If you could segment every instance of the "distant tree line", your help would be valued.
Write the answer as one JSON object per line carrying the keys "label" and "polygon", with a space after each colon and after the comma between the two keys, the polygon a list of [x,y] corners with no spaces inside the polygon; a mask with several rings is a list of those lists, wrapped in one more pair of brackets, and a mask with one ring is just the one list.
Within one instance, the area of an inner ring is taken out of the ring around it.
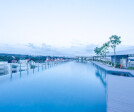
{"label": "distant tree line", "polygon": [[0,61],[8,61],[6,62],[11,63],[13,59],[14,60],[18,60],[16,61],[23,60],[27,59],[32,60],[36,62],[44,62],[45,61],[47,57],[50,59],[60,58],[67,59],[71,59],[66,57],[50,56],[36,56],[27,55],[23,55],[9,54],[0,54]]}
{"label": "distant tree line", "polygon": [[11,63],[13,59],[14,60],[18,60],[16,61],[28,59],[30,60],[42,62],[42,61],[46,60],[46,56],[17,56],[11,55],[13,56],[9,55],[3,55],[1,56],[0,57],[0,61],[8,61],[6,62]]}

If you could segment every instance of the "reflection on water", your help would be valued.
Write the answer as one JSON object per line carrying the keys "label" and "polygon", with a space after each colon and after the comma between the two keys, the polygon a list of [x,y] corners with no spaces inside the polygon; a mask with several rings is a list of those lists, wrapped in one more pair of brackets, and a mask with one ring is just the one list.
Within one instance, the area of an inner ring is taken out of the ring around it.
{"label": "reflection on water", "polygon": [[[72,112],[106,112],[106,110],[111,111],[111,107],[115,111],[116,109],[120,110],[120,103],[115,99],[120,99],[120,102],[124,102],[124,108],[126,101],[122,98],[126,95],[126,90],[134,94],[134,90],[131,88],[127,88],[134,84],[133,78],[128,75],[120,73],[121,74],[108,73],[104,70],[97,66],[91,63],[69,62],[70,63],[61,64],[57,66],[48,64],[43,66],[26,71],[21,71],[17,73],[13,73],[6,75],[0,76],[0,111],[37,111],[43,111]],[[124,97],[129,101],[134,103],[129,97]],[[119,91],[123,92],[123,97]],[[125,75],[127,77],[121,77]],[[114,104],[110,102],[114,102]],[[131,103],[128,104],[131,105]],[[127,82],[132,82],[130,83]]]}
{"label": "reflection on water", "polygon": [[[30,76],[32,72],[34,75],[35,70],[36,71],[40,72],[40,70],[43,70],[41,71],[46,70],[50,68],[55,66],[57,64],[45,64],[43,65],[40,67],[38,65],[37,69],[36,67],[31,67],[31,69],[27,69],[26,71],[21,70],[17,72],[18,71],[14,71],[10,73],[8,72],[7,72],[0,74],[0,80],[5,79],[2,81],[10,80],[8,79],[12,80],[12,78],[16,78],[14,79],[19,78],[18,79],[22,77],[22,74],[24,76],[25,75],[29,75],[30,73]],[[0,83],[2,82],[1,80]],[[20,77],[18,77],[18,76],[19,76]]]}
{"label": "reflection on water", "polygon": [[97,66],[96,67],[96,76],[99,77],[103,85],[106,86],[106,73],[107,75],[106,71]]}
{"label": "reflection on water", "polygon": [[98,68],[96,70],[96,67],[91,64],[83,63],[70,62],[68,63],[62,64],[57,66],[55,65],[44,65],[44,67],[41,67],[27,71],[21,71],[17,73],[13,73],[5,76],[0,77],[0,111],[21,111],[44,111],[71,112],[106,112],[106,73]]}
{"label": "reflection on water", "polygon": [[99,77],[103,85],[106,86],[106,72],[105,74],[101,73],[100,74],[97,70],[96,72],[96,76]]}
{"label": "reflection on water", "polygon": [[99,67],[95,65],[94,65],[96,68],[96,76],[98,76],[103,84],[104,85],[106,85],[107,89],[106,88],[107,96],[107,112],[125,112],[130,111],[128,112],[133,112],[134,108],[133,103],[134,105],[134,91],[133,87],[134,83],[134,79],[132,75],[128,73],[107,72],[103,69],[102,69]]}
{"label": "reflection on water", "polygon": [[99,74],[102,74],[103,71],[105,74],[106,75],[107,74],[119,76],[132,77],[134,76],[129,73],[118,72],[114,71],[110,72],[108,70],[108,72],[100,67],[94,64],[92,65],[95,66],[97,70],[98,73],[99,71]]}
{"label": "reflection on water", "polygon": [[113,72],[109,72],[110,74],[118,76],[130,77],[134,77],[129,73],[119,73]]}

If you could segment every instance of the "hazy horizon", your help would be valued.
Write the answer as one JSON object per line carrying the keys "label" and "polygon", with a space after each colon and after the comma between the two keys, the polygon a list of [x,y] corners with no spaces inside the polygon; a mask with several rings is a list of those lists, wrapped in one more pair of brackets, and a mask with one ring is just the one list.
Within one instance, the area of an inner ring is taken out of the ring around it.
{"label": "hazy horizon", "polygon": [[93,49],[97,46],[101,46],[104,42],[108,41],[108,40],[111,35],[116,35],[121,36],[122,44],[116,49],[122,51],[120,50],[134,49],[133,44],[134,46],[134,41],[132,41],[134,36],[133,30],[134,28],[134,16],[133,12],[134,8],[134,0],[121,1],[123,0],[108,0],[110,1],[102,0],[56,0],[58,1],[50,0],[51,1],[43,0],[25,0],[21,1],[14,0],[10,1],[10,0],[0,1],[0,39],[1,37],[0,46],[0,53],[22,53],[26,54],[53,55],[89,55],[93,54]]}

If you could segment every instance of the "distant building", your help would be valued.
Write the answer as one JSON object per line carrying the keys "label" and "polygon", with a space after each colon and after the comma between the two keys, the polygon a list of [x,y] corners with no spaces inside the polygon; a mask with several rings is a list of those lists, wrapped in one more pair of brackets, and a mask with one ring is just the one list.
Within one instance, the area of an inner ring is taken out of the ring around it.
{"label": "distant building", "polygon": [[19,60],[19,63],[23,64],[27,64],[28,62],[28,60]]}
{"label": "distant building", "polygon": [[12,63],[17,63],[17,60],[12,60]]}
{"label": "distant building", "polygon": [[115,55],[117,56],[113,55],[111,57],[111,62],[115,63],[114,62],[121,64],[122,64],[123,67],[127,67],[128,59],[128,55]]}
{"label": "distant building", "polygon": [[8,62],[0,62],[0,74],[6,74],[10,73],[10,64],[9,66]]}
{"label": "distant building", "polygon": [[49,57],[46,57],[46,61],[49,61],[50,60]]}

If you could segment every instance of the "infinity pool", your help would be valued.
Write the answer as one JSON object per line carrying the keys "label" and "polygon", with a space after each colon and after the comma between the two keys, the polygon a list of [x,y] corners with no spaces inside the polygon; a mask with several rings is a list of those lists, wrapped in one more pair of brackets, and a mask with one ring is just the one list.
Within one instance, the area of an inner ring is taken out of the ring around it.
{"label": "infinity pool", "polygon": [[5,111],[14,112],[22,111],[25,112],[106,112],[107,110],[107,92],[106,85],[107,87],[106,78],[107,74],[101,74],[101,70],[100,68],[99,72],[97,67],[90,63],[85,63],[70,62],[62,64],[61,64],[54,66],[37,69],[34,70],[24,71],[20,73],[16,73],[2,76],[0,76],[0,112],[7,112]]}

